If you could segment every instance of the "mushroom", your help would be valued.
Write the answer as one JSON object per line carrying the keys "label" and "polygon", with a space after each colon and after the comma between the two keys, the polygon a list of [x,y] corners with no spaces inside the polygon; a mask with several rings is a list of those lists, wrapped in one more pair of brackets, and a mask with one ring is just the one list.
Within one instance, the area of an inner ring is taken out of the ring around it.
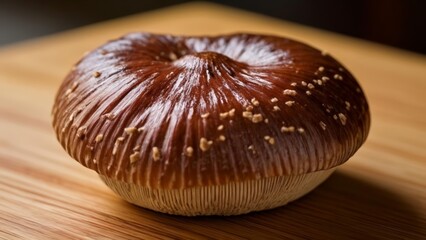
{"label": "mushroom", "polygon": [[282,37],[251,34],[234,34],[211,37],[174,36],[145,33],[133,33],[107,43],[82,58],[66,77],[58,91],[54,104],[53,125],[59,142],[72,157],[84,166],[97,172],[102,180],[117,194],[131,203],[160,212],[181,215],[235,215],[282,206],[306,194],[323,182],[337,167],[345,162],[361,147],[369,132],[370,118],[368,103],[355,78],[335,59],[308,45]]}

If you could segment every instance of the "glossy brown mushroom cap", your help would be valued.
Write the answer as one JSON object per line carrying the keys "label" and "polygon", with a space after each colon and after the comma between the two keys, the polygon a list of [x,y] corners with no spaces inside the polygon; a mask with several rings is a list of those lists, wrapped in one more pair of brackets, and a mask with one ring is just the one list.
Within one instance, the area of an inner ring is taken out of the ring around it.
{"label": "glossy brown mushroom cap", "polygon": [[365,96],[355,79],[342,65],[329,55],[302,43],[281,37],[246,34],[236,34],[214,37],[190,37],[134,33],[108,43],[86,55],[68,75],[59,90],[53,109],[53,124],[59,141],[69,154],[83,165],[109,178],[133,184],[155,188],[186,188],[196,186],[211,186],[277,176],[298,175],[332,168],[343,163],[358,150],[368,135],[370,120],[368,105]]}

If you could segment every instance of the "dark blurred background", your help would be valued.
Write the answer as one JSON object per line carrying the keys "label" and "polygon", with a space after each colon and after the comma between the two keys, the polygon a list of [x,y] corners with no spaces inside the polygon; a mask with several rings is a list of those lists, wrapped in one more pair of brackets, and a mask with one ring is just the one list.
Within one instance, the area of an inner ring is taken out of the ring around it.
{"label": "dark blurred background", "polygon": [[[426,54],[426,0],[322,0],[283,0],[279,1],[263,0],[252,1],[248,0],[210,1],[252,11],[278,18],[332,31],[385,44],[419,53]],[[191,2],[187,0],[165,0],[161,1],[149,0],[142,1],[132,0],[123,0],[115,1],[111,0],[95,1],[73,0],[74,1],[46,0],[0,0],[0,45],[3,45],[68,29],[96,22],[151,10],[179,3]]]}

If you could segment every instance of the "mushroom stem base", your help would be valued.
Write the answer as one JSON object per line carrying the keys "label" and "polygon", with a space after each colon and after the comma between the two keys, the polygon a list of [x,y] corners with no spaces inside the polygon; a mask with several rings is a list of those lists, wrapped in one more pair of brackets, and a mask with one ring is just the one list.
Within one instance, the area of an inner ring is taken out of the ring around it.
{"label": "mushroom stem base", "polygon": [[312,190],[328,178],[336,168],[320,171],[299,175],[273,177],[257,180],[230,183],[223,185],[200,187],[181,189],[153,189],[119,181],[100,175],[100,178],[117,194],[127,201],[136,205],[156,211],[170,214],[187,216],[208,215],[236,215],[248,213],[254,211],[258,211],[270,209],[282,206],[303,196]]}

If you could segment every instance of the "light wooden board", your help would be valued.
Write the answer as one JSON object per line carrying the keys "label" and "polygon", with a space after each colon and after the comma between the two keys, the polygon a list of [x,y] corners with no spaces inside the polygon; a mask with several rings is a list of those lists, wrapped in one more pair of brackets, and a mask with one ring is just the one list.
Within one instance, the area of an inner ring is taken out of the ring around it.
{"label": "light wooden board", "polygon": [[[203,3],[192,3],[171,8],[102,23],[0,49],[0,238],[9,239],[127,239],[174,238],[191,239],[208,238],[227,239],[244,238],[337,239],[356,238],[361,239],[386,238],[425,239],[426,233],[426,63],[425,57],[338,35],[220,6]],[[92,49],[110,39],[132,31],[147,31],[182,34],[212,34],[245,31],[278,34],[298,39],[327,51],[344,63],[359,79],[369,99],[372,115],[372,128],[367,142],[355,156],[327,181],[316,190],[302,199],[282,208],[236,217],[202,217],[192,218],[171,216],[157,213],[130,205],[115,196],[100,180],[95,173],[82,167],[65,154],[57,142],[50,125],[50,112],[55,92],[66,73],[85,51]]]}

